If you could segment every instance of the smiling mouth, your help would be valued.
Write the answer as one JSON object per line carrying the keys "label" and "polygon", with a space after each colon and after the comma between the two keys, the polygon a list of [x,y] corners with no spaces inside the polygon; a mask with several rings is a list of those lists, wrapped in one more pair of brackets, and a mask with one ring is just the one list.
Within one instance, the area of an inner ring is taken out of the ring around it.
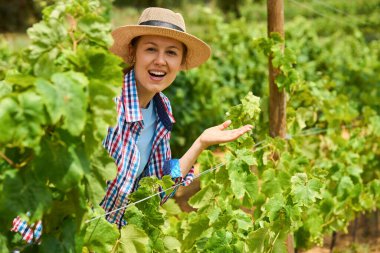
{"label": "smiling mouth", "polygon": [[165,76],[166,74],[165,72],[161,71],[148,71],[151,76],[157,78],[161,78]]}

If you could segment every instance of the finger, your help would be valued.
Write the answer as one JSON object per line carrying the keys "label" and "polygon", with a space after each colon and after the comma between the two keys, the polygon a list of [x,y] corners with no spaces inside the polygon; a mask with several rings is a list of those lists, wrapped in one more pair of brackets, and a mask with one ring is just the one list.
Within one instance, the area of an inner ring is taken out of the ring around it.
{"label": "finger", "polygon": [[231,137],[232,135],[234,139],[236,139],[243,135],[244,134],[252,130],[254,128],[250,125],[246,125],[246,126],[241,127],[237,129],[231,130]]}
{"label": "finger", "polygon": [[245,126],[244,126],[247,131],[251,131],[253,128],[253,126],[251,125],[247,125]]}
{"label": "finger", "polygon": [[230,120],[228,120],[226,121],[219,126],[220,130],[224,130],[225,129],[230,125],[232,121]]}
{"label": "finger", "polygon": [[252,130],[253,128],[253,126],[251,125],[246,125],[244,126],[243,126],[237,129],[234,129],[234,132],[237,133],[241,133],[243,134],[247,132]]}

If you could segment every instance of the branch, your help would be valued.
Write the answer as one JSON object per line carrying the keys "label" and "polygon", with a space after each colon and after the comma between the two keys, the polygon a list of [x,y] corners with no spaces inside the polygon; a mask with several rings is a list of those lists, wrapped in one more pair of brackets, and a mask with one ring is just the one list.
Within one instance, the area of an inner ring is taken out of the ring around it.
{"label": "branch", "polygon": [[2,158],[14,168],[18,168],[17,164],[15,163],[4,154],[5,153],[0,152],[0,157]]}

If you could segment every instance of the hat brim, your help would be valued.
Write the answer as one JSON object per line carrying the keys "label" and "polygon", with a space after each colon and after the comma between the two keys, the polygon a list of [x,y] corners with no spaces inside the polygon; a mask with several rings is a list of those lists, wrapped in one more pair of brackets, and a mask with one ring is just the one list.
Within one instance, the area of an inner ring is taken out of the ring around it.
{"label": "hat brim", "polygon": [[163,27],[140,25],[126,25],[128,26],[123,26],[116,29],[112,32],[114,42],[110,50],[113,53],[121,57],[125,62],[129,63],[128,60],[128,46],[133,38],[140,36],[147,35],[154,35],[167,37],[175,39],[185,44],[187,48],[186,63],[184,67],[186,69],[190,69],[196,67],[205,62],[209,58],[211,54],[211,50],[209,46],[204,42],[196,37],[190,34],[172,29]]}

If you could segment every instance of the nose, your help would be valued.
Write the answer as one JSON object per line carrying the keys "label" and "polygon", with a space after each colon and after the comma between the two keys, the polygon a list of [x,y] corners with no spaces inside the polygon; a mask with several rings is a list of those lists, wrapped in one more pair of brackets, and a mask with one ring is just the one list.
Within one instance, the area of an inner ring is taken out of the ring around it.
{"label": "nose", "polygon": [[166,65],[166,61],[165,57],[164,52],[158,52],[154,60],[154,64],[157,65],[161,66]]}

